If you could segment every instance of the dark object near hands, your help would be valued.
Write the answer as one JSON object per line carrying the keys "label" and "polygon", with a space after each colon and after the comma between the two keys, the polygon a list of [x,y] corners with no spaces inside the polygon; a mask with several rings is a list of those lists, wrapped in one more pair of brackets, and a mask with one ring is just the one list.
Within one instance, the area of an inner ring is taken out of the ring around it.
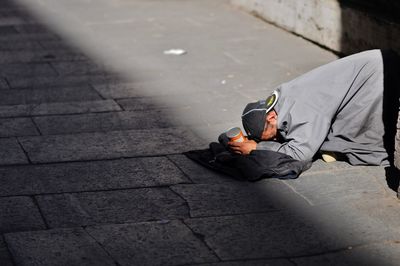
{"label": "dark object near hands", "polygon": [[297,178],[300,174],[311,166],[311,162],[302,162],[294,159],[288,155],[277,152],[265,150],[254,150],[248,155],[244,155],[234,154],[230,152],[220,143],[212,142],[214,143],[210,143],[209,149],[189,151],[185,153],[187,157],[204,166],[211,169],[228,175],[238,179],[245,179],[251,181],[256,181],[265,178],[271,178],[290,179]]}

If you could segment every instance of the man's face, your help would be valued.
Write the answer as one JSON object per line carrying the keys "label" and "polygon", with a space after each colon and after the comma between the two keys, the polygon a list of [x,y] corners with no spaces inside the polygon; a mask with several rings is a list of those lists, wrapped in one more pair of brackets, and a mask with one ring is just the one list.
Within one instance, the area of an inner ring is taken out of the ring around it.
{"label": "man's face", "polygon": [[265,123],[264,130],[261,137],[261,140],[267,141],[269,140],[273,140],[276,138],[277,134],[277,115],[275,111],[272,111],[267,114]]}

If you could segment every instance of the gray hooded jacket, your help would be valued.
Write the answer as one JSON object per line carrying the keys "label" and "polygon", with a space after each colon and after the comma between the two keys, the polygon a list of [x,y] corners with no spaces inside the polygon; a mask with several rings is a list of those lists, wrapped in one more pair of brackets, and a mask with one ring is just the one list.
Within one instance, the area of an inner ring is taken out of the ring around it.
{"label": "gray hooded jacket", "polygon": [[303,161],[310,160],[318,150],[338,152],[346,156],[351,164],[356,165],[362,164],[379,165],[386,165],[388,155],[383,144],[384,127],[382,117],[383,95],[383,62],[380,50],[370,50],[343,58],[317,68],[289,82],[283,84],[276,89],[279,94],[279,99],[274,109],[278,115],[278,130],[283,140],[282,142],[270,141],[262,141],[257,144],[257,149],[263,149],[277,151],[288,155],[295,159]]}

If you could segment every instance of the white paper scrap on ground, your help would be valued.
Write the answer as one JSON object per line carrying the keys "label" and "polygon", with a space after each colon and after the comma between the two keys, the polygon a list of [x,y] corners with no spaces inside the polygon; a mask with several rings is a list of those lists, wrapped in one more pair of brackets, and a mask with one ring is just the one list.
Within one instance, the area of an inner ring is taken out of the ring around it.
{"label": "white paper scrap on ground", "polygon": [[165,50],[164,53],[166,55],[183,55],[187,53],[185,50],[181,49],[172,49],[168,50]]}

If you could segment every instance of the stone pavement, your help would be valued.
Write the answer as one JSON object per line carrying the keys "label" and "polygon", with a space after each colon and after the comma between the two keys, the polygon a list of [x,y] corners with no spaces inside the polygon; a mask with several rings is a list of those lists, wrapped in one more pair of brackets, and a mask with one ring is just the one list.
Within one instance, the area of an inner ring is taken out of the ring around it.
{"label": "stone pavement", "polygon": [[[238,181],[209,171],[189,161],[181,152],[204,147],[223,130],[240,123],[240,114],[245,103],[264,97],[277,85],[317,66],[335,59],[334,55],[234,8],[225,0],[96,0],[91,1],[65,0],[2,0],[0,8],[0,138],[0,265],[332,265],[398,265],[400,261],[400,205],[392,188],[397,185],[389,171],[379,167],[352,167],[345,163],[326,164],[319,160],[297,180],[264,180],[254,183]],[[164,55],[164,50],[182,48],[188,52],[182,56]]]}

